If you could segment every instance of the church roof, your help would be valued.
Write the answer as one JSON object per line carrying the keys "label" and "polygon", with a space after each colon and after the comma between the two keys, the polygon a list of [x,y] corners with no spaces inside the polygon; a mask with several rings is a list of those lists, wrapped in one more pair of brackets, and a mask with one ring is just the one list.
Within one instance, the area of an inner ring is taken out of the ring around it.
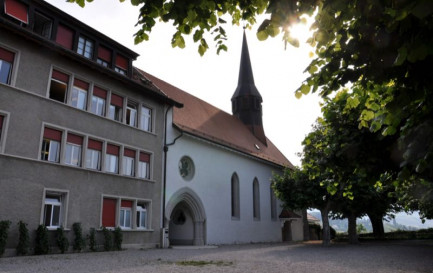
{"label": "church roof", "polygon": [[176,127],[185,132],[190,134],[233,149],[245,154],[282,166],[292,168],[293,166],[290,162],[268,138],[267,146],[263,145],[239,119],[216,107],[176,87],[158,78],[143,71],[140,71],[144,77],[149,80],[170,98],[183,104],[184,108],[173,108],[173,122]]}

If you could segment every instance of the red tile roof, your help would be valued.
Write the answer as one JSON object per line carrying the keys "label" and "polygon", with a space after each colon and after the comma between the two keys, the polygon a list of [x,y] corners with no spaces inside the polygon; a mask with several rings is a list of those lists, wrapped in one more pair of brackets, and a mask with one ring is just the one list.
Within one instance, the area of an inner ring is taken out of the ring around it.
{"label": "red tile roof", "polygon": [[176,127],[185,132],[218,144],[231,148],[248,155],[282,166],[292,168],[293,166],[290,162],[268,138],[267,146],[263,145],[239,119],[188,93],[152,75],[140,70],[143,76],[152,82],[158,88],[170,98],[176,101],[184,104],[184,108],[174,108],[173,122]]}

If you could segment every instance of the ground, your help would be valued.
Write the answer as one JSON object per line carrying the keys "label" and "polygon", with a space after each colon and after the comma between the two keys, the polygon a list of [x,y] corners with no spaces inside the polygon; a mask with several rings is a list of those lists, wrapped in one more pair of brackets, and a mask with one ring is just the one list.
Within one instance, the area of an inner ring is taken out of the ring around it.
{"label": "ground", "polygon": [[264,272],[268,273],[279,272],[406,272],[433,272],[433,241],[397,241],[393,242],[383,242],[365,243],[358,245],[336,244],[326,249],[316,242],[287,244],[261,244],[220,246],[216,248],[183,248],[169,249],[127,250],[115,252],[82,253],[72,254],[0,258],[0,272],[16,273],[37,272],[72,272],[76,273],[87,272],[103,273],[168,272]]}

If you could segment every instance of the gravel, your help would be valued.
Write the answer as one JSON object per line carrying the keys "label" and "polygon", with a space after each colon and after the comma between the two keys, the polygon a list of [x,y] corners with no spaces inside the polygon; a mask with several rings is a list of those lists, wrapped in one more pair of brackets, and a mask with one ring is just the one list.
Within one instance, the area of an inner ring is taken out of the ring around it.
{"label": "gravel", "polygon": [[385,242],[363,243],[358,245],[334,244],[330,247],[324,248],[317,242],[285,244],[260,244],[238,245],[198,248],[193,247],[166,249],[151,249],[143,250],[131,249],[115,252],[108,252],[63,254],[39,256],[13,257],[0,258],[0,272],[21,273],[68,272],[75,273],[86,272],[101,273],[170,272],[264,272],[268,273],[279,272],[392,272],[433,272],[433,241],[400,241],[396,242]]}

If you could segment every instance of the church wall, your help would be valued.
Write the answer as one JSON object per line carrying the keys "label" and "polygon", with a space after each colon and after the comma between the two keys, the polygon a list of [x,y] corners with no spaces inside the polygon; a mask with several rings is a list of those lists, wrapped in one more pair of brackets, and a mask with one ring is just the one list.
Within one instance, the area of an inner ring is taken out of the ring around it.
{"label": "church wall", "polygon": [[[204,207],[206,218],[205,244],[225,244],[259,242],[278,242],[282,240],[280,219],[271,219],[270,180],[273,171],[279,171],[275,168],[257,160],[210,143],[184,134],[174,145],[169,147],[167,166],[167,193],[166,202],[170,201],[171,195],[181,189],[187,187],[191,189],[200,197]],[[239,179],[240,201],[240,219],[232,219],[231,212],[231,177],[235,172]],[[179,162],[183,156],[188,156],[194,162],[194,176],[188,181],[181,177],[179,170]],[[256,177],[259,182],[260,196],[260,219],[253,219],[253,182]],[[302,240],[302,220],[300,225],[301,235],[296,236],[292,239]],[[180,133],[169,130],[173,138]],[[281,211],[279,204],[277,204],[277,217]],[[295,226],[293,230],[299,230]]]}

